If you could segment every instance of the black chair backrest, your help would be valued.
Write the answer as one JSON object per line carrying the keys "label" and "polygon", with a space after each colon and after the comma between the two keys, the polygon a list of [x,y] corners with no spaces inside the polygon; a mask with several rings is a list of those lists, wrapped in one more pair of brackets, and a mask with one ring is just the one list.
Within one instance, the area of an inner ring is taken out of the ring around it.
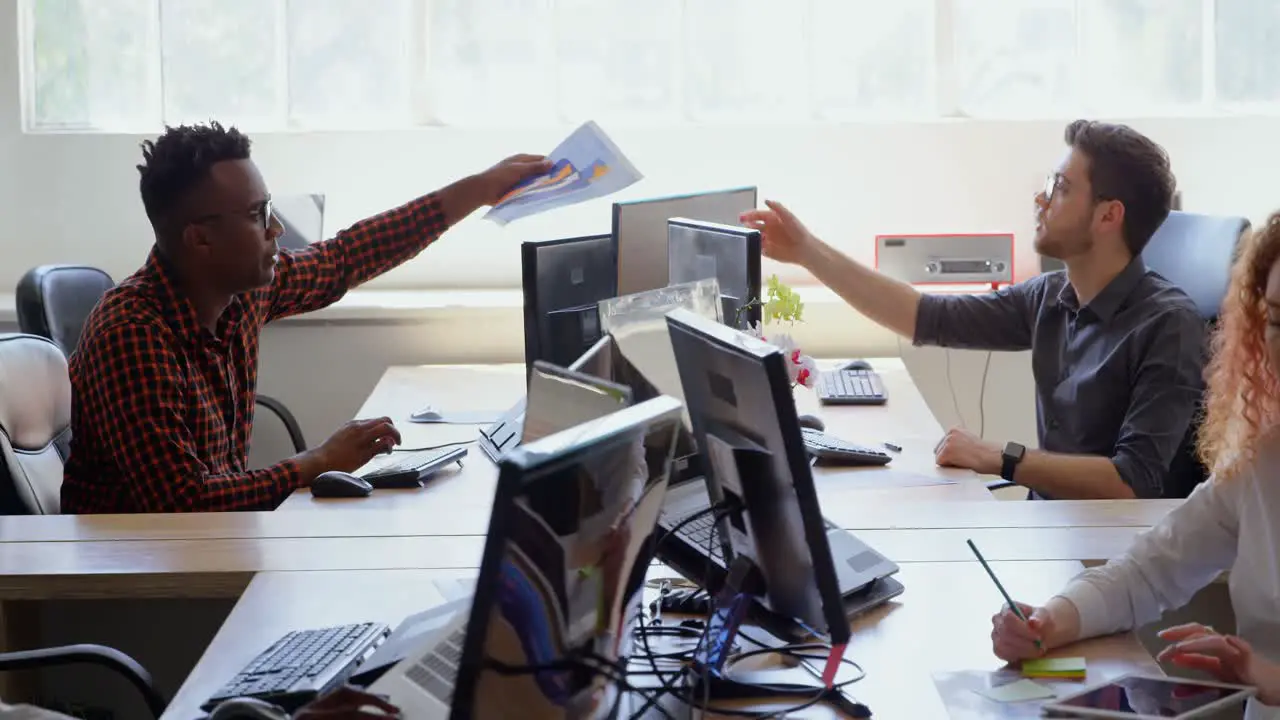
{"label": "black chair backrest", "polygon": [[[1232,266],[1238,253],[1241,239],[1251,226],[1247,219],[1173,211],[1153,236],[1142,254],[1145,265],[1179,287],[1191,297],[1201,315],[1211,327],[1215,325],[1229,284]],[[1198,407],[1196,417],[1171,465],[1165,488],[1166,497],[1185,497],[1208,476],[1208,470],[1195,454],[1195,436],[1202,414],[1202,407]]]}
{"label": "black chair backrest", "polygon": [[70,436],[71,390],[65,354],[51,341],[33,334],[0,334],[0,515],[23,514],[56,514],[60,508],[60,492]]}
{"label": "black chair backrest", "polygon": [[16,306],[19,325],[22,332],[50,339],[68,356],[74,351],[88,316],[105,292],[115,285],[107,272],[92,267],[76,265],[41,265],[27,272],[19,281],[16,292]]}

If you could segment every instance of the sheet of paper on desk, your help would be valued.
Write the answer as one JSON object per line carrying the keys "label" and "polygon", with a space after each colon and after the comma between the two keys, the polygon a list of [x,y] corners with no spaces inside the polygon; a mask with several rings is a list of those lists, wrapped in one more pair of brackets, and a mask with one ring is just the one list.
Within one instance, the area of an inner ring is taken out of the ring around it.
{"label": "sheet of paper on desk", "polygon": [[548,173],[528,179],[511,190],[483,217],[502,225],[516,219],[612,194],[633,184],[643,177],[594,121],[587,121],[547,155],[554,165]]}
{"label": "sheet of paper on desk", "polygon": [[[1056,696],[1053,690],[1041,684],[1022,679],[1017,669],[1003,669],[995,671],[972,670],[937,673],[933,675],[934,684],[949,718],[953,720],[1029,720],[1040,717],[1040,707],[1048,700]],[[1028,683],[1044,690],[1033,693],[1031,685],[1021,685],[1015,688],[1004,689],[1014,683]]]}

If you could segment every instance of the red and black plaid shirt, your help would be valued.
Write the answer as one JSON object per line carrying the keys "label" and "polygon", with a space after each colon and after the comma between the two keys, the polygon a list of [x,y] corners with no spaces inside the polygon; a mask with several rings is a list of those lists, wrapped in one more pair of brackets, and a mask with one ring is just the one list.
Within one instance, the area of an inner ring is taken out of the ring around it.
{"label": "red and black plaid shirt", "polygon": [[247,470],[248,448],[254,416],[260,331],[270,320],[317,310],[338,301],[346,291],[414,257],[443,233],[447,224],[437,197],[430,195],[360,222],[331,239],[299,251],[282,250],[272,285],[235,297],[212,334],[199,325],[193,305],[177,290],[171,273],[153,249],[144,267],[107,293],[89,319],[69,366],[73,393],[71,450],[61,491],[63,513],[161,512],[272,509],[301,484],[298,466],[291,460],[261,470]]}

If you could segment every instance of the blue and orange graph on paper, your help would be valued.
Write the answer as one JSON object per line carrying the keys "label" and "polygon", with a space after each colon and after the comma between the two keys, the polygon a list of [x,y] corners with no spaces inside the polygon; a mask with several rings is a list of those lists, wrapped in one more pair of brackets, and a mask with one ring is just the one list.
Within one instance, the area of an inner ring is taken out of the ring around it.
{"label": "blue and orange graph on paper", "polygon": [[589,121],[576,130],[547,156],[555,163],[549,172],[527,180],[514,188],[484,216],[500,224],[526,216],[608,195],[632,185],[643,177],[595,122]]}

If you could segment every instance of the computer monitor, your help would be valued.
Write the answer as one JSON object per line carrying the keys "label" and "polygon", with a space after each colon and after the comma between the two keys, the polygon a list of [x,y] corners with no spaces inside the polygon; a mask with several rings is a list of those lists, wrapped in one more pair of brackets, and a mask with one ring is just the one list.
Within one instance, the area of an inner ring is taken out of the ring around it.
{"label": "computer monitor", "polygon": [[621,202],[613,204],[612,235],[618,240],[618,295],[624,295],[664,287],[669,281],[667,242],[667,223],[670,218],[679,217],[736,225],[742,213],[757,206],[757,187],[749,186],[690,194]]}
{"label": "computer monitor", "polygon": [[733,327],[744,328],[760,322],[762,317],[761,294],[761,233],[757,229],[685,218],[673,218],[668,221],[669,284],[676,284],[711,278],[717,279],[720,288],[723,322]]}
{"label": "computer monitor", "polygon": [[275,196],[272,199],[272,212],[285,230],[278,240],[279,247],[289,249],[304,249],[313,243],[323,240],[323,228],[325,205],[325,196],[321,194],[300,194],[296,195]]}
{"label": "computer monitor", "polygon": [[784,354],[778,347],[678,308],[666,316],[697,444],[701,451],[708,492],[713,506],[725,502],[738,509],[719,523],[721,541],[727,560],[742,555],[753,561],[763,582],[760,604],[770,612],[830,635],[832,644],[846,643],[850,633],[838,575],[798,419]]}
{"label": "computer monitor", "polygon": [[[682,405],[675,398],[659,397],[529,443],[503,456],[490,522],[453,690],[451,717],[577,718],[606,716],[622,688],[593,668],[631,654],[637,597],[653,555],[655,523],[665,492]],[[408,716],[417,717],[398,701]]]}
{"label": "computer monitor", "polygon": [[616,242],[612,235],[606,234],[544,241],[522,243],[522,263],[526,373],[538,359],[563,367],[568,366],[601,338],[598,301],[617,296],[617,259]]}

